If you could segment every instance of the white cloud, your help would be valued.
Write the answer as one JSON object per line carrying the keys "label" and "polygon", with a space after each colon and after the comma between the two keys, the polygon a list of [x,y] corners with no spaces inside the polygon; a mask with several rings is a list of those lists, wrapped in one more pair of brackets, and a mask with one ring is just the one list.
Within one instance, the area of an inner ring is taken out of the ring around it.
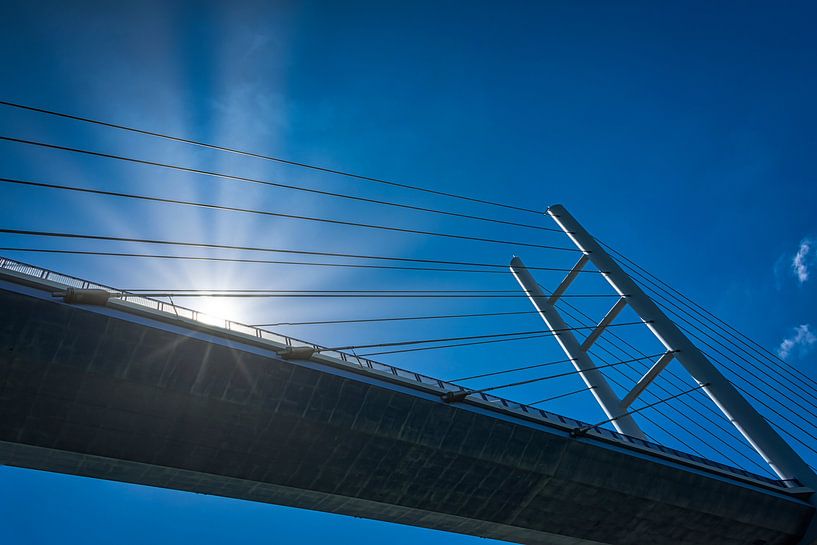
{"label": "white cloud", "polygon": [[804,239],[800,244],[798,250],[792,259],[791,266],[794,273],[801,284],[806,282],[809,277],[809,262],[808,258],[812,248],[812,241],[808,239]]}
{"label": "white cloud", "polygon": [[809,324],[803,324],[794,328],[794,334],[784,339],[781,343],[778,349],[778,355],[782,358],[786,358],[791,354],[794,349],[799,348],[801,353],[804,352],[817,342],[817,336],[811,330]]}

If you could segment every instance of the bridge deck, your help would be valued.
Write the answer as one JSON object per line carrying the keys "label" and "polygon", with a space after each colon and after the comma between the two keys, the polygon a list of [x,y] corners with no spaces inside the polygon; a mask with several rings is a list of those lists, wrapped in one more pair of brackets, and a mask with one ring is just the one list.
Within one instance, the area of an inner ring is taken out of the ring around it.
{"label": "bridge deck", "polygon": [[[112,301],[105,307],[68,305],[51,297],[51,292],[78,280],[0,271],[0,463],[296,506],[527,543],[694,544],[794,544],[814,510],[775,481],[601,429],[577,440],[568,434],[580,422],[495,398],[479,398],[455,405],[442,404],[438,395],[459,386],[341,355],[304,361],[283,361],[275,351],[295,341],[211,326],[135,302]],[[22,268],[6,260],[6,268]]]}

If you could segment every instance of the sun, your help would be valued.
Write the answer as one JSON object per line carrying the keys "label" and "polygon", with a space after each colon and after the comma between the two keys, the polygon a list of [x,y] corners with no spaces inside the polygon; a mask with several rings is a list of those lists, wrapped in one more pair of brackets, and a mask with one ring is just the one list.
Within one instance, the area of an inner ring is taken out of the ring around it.
{"label": "sun", "polygon": [[197,319],[202,322],[212,325],[223,327],[225,326],[225,320],[236,320],[237,314],[237,308],[230,298],[226,297],[202,297],[195,308],[201,313]]}

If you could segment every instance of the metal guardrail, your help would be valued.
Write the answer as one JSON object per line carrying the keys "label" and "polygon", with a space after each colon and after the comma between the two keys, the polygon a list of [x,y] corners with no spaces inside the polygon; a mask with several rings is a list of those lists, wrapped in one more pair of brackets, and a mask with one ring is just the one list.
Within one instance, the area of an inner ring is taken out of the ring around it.
{"label": "metal guardrail", "polygon": [[[101,289],[123,295],[118,299],[167,314],[284,345],[291,348],[306,347],[318,350],[321,356],[331,358],[363,369],[387,374],[445,391],[462,392],[468,390],[463,386],[345,352],[329,350],[316,344],[231,320],[216,317],[170,303],[125,292],[111,287],[0,256],[0,268],[79,289]],[[601,427],[593,427],[593,434],[618,442],[654,451],[726,472],[783,488],[790,487],[789,483],[757,474],[652,442],[629,436]],[[562,428],[574,429],[592,426],[588,423],[486,393],[472,393],[468,399],[488,406],[523,415]]]}

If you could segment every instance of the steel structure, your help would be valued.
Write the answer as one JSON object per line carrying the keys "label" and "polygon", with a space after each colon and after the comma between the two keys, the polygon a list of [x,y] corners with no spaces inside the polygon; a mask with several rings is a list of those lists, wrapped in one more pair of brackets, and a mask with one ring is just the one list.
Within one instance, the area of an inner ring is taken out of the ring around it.
{"label": "steel structure", "polygon": [[[547,213],[565,233],[582,253],[582,257],[548,298],[517,256],[511,262],[511,271],[549,328],[553,330],[565,326],[555,304],[586,265],[591,262],[620,297],[583,344],[579,344],[570,332],[554,332],[559,344],[578,370],[582,370],[582,376],[602,408],[617,429],[623,433],[634,433],[640,437],[642,433],[627,409],[674,358],[678,361],[753,448],[769,465],[776,475],[793,488],[800,487],[806,493],[812,492],[810,503],[817,505],[817,499],[813,493],[817,488],[817,475],[810,467],[753,407],[707,357],[618,264],[595,238],[561,204],[548,207]],[[629,306],[640,318],[667,351],[621,400],[599,374],[587,351],[625,306]],[[817,536],[817,527],[813,524],[802,543],[811,543]]]}
{"label": "steel structure", "polygon": [[[0,464],[86,476],[305,508],[536,545],[760,545],[792,545],[800,541],[816,510],[802,498],[802,489],[597,426],[576,434],[588,424],[397,368],[319,351],[302,351],[304,358],[292,357],[298,342],[229,323],[225,329],[186,309],[144,298],[96,297],[105,286],[0,258],[0,384]],[[441,398],[449,391],[470,392],[461,402],[447,403]]]}
{"label": "steel structure", "polygon": [[[587,353],[587,349],[580,344],[553,304],[557,297],[558,289],[551,298],[546,296],[519,258],[515,256],[511,265],[512,272],[549,328],[579,374],[594,396],[605,413],[612,421],[613,426],[621,433],[643,439],[647,438],[630,415],[626,414],[626,408],[612,389],[601,371],[597,369],[595,364]],[[583,263],[587,261],[584,256],[559,288],[566,287],[579,271]],[[601,330],[598,328],[592,332],[590,336]],[[619,307],[620,299],[613,308]]]}

